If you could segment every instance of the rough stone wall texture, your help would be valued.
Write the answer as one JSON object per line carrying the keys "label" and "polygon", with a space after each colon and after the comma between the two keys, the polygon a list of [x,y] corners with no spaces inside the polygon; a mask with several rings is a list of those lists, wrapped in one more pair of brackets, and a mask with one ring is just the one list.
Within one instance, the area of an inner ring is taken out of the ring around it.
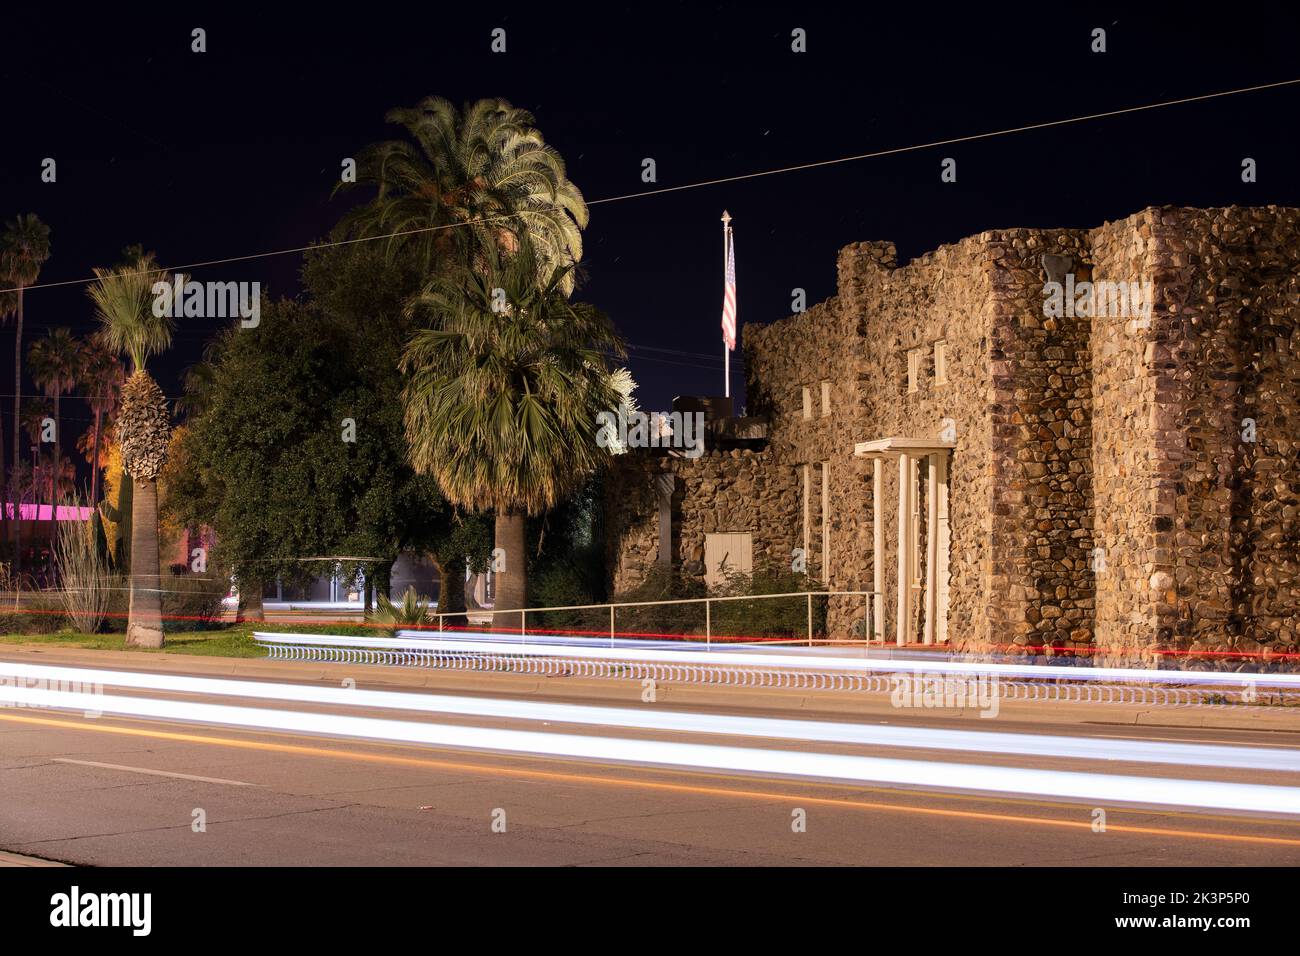
{"label": "rough stone wall texture", "polygon": [[[1271,207],[1195,210],[1164,206],[1089,230],[992,230],[940,248],[898,268],[890,242],[857,243],[839,253],[837,295],[799,315],[744,330],[749,412],[769,417],[769,447],[763,453],[619,466],[629,488],[649,485],[645,468],[671,467],[681,476],[678,560],[694,560],[707,530],[750,530],[756,560],[784,560],[805,541],[803,466],[814,468],[807,530],[809,569],[835,590],[872,590],[872,462],[852,457],[855,443],[889,436],[936,437],[949,419],[957,440],[949,464],[951,547],[948,635],[956,646],[978,649],[1007,644],[1114,650],[1119,657],[1154,648],[1293,647],[1300,627],[1300,345],[1300,210]],[[1155,307],[1148,323],[1123,315],[1045,316],[1043,254],[1069,256],[1075,281],[1151,282]],[[616,580],[631,581],[656,555],[654,495],[644,488],[617,492],[623,529],[608,543]],[[883,468],[885,622],[893,634],[898,468],[891,460]],[[842,635],[862,614],[861,604],[846,604],[829,614],[831,632]],[[917,392],[907,391],[907,351],[920,347],[925,358]],[[948,382],[934,382],[933,342],[947,341]],[[821,515],[821,463],[829,469],[830,507]],[[820,382],[831,382],[831,414],[822,416]],[[1247,418],[1254,420],[1256,441],[1242,440]],[[811,417],[804,417],[803,387],[810,388]]]}
{"label": "rough stone wall texture", "polygon": [[991,641],[1014,646],[1075,647],[1091,641],[1094,596],[1091,564],[1093,514],[1091,505],[1092,377],[1088,318],[1079,316],[1047,316],[1045,309],[1043,254],[1069,257],[1076,278],[1086,278],[1087,236],[1079,231],[1014,229],[983,234],[985,263],[991,284],[991,340],[987,356],[992,381],[989,402],[992,432],[991,462],[990,593],[996,597],[989,605]]}
{"label": "rough stone wall texture", "polygon": [[718,451],[705,454],[694,460],[664,456],[649,457],[632,452],[616,459],[606,478],[606,550],[614,591],[620,594],[639,585],[658,558],[658,506],[652,476],[665,471],[675,475],[672,540],[673,563],[701,576],[706,533],[749,532],[753,535],[753,557],[756,565],[769,555],[789,554],[796,541],[799,500],[793,468],[774,463],[770,452]]}
{"label": "rough stone wall texture", "polygon": [[[1107,569],[1098,575],[1097,640],[1122,656],[1132,648],[1294,650],[1300,625],[1300,571],[1297,567],[1300,428],[1300,366],[1295,329],[1300,318],[1300,209],[1234,208],[1222,209],[1154,208],[1092,231],[1097,264],[1153,282],[1156,303],[1149,328],[1115,319],[1094,320],[1093,353],[1098,372],[1094,386],[1098,438],[1095,446],[1097,542],[1107,556]],[[1246,419],[1254,421],[1254,441],[1249,441]]]}

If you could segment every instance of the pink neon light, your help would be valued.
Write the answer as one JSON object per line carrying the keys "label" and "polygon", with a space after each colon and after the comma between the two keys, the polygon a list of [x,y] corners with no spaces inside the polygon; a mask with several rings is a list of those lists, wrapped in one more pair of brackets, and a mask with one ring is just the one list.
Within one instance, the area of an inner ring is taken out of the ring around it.
{"label": "pink neon light", "polygon": [[[57,509],[56,520],[61,521],[86,521],[90,519],[93,509],[88,506],[59,505]],[[51,516],[51,506],[47,504],[22,503],[20,507],[21,520],[32,521],[49,521]],[[12,503],[8,503],[5,507],[7,517],[12,521],[14,514],[14,507]]]}

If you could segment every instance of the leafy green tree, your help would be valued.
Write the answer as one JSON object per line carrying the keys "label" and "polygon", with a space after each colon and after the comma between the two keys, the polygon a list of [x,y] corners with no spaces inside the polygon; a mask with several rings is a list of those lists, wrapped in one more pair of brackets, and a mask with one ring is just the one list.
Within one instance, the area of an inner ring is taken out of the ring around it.
{"label": "leafy green tree", "polygon": [[[403,127],[411,139],[374,143],[358,156],[357,182],[377,188],[375,199],[349,212],[340,223],[340,235],[374,236],[401,233],[388,241],[389,248],[405,247],[417,250],[422,271],[431,272],[461,261],[483,268],[486,256],[498,251],[513,252],[525,231],[532,240],[538,265],[548,274],[557,268],[576,265],[582,257],[581,229],[588,223],[588,209],[580,191],[567,177],[563,158],[546,143],[531,114],[501,99],[482,99],[459,110],[445,98],[430,96],[411,108],[391,109],[385,119]],[[566,294],[573,290],[572,272],[561,271],[560,286]]]}
{"label": "leafy green tree", "polygon": [[[513,257],[489,257],[486,270],[466,266],[450,277],[435,277],[411,303],[410,311],[430,317],[431,326],[415,333],[403,354],[405,426],[412,462],[420,473],[433,476],[444,495],[456,506],[495,514],[495,543],[506,564],[498,570],[495,610],[525,607],[527,575],[525,517],[551,509],[609,459],[596,442],[597,414],[615,409],[621,399],[605,357],[623,354],[623,345],[608,318],[591,304],[570,301],[563,288],[570,269],[554,269],[539,283],[537,261],[526,237]],[[518,625],[517,614],[499,619],[501,626]]]}
{"label": "leafy green tree", "polygon": [[[404,304],[420,289],[422,272],[418,251],[402,248],[387,256],[370,244],[316,249],[305,258],[302,283],[323,314],[349,331],[355,343],[352,361],[360,387],[342,402],[344,409],[362,410],[370,426],[358,434],[376,440],[375,459],[383,461],[384,481],[372,481],[357,494],[355,530],[344,549],[347,553],[388,556],[408,549],[430,555],[439,573],[439,611],[455,613],[465,610],[465,570],[485,571],[491,544],[490,526],[483,516],[464,512],[448,504],[430,476],[415,474],[407,452],[401,398],[402,381],[398,371],[402,348],[415,326]],[[388,566],[361,566],[369,578],[387,587]]]}

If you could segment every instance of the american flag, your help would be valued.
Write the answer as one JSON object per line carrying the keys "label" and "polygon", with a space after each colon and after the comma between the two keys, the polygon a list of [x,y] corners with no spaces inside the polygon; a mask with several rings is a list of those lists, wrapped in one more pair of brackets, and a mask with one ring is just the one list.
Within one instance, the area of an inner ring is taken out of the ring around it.
{"label": "american flag", "polygon": [[729,240],[726,265],[724,298],[721,323],[724,342],[729,350],[735,350],[737,321],[736,284],[734,254],[734,240],[728,228],[727,235]]}

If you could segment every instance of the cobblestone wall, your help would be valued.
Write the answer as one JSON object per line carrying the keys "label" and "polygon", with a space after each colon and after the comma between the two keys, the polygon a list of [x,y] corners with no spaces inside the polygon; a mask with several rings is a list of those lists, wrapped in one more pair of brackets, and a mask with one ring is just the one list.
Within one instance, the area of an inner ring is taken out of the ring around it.
{"label": "cobblestone wall", "polygon": [[[755,560],[788,560],[791,548],[808,546],[809,569],[836,590],[872,590],[872,462],[853,457],[855,443],[888,437],[935,438],[949,427],[956,438],[949,469],[951,541],[949,636],[958,647],[1041,646],[1125,656],[1162,647],[1294,650],[1300,628],[1300,364],[1295,326],[1300,319],[1300,210],[1270,207],[1199,210],[1152,208],[1091,230],[993,230],[947,245],[898,267],[890,242],[848,245],[838,256],[838,295],[800,314],[744,329],[749,412],[770,419],[767,451],[620,467],[620,532],[608,543],[616,581],[631,581],[656,555],[655,509],[644,468],[672,468],[679,476],[677,560],[699,561],[705,532],[752,531]],[[1045,314],[1045,254],[1077,282],[1150,283],[1151,314]],[[892,460],[883,468],[885,621],[893,634],[898,480]],[[861,603],[831,608],[830,629],[842,637],[863,617]],[[947,343],[947,382],[935,381],[934,342]],[[916,391],[907,390],[908,351],[923,356]],[[821,469],[828,475],[828,507],[822,508]],[[823,414],[822,382],[829,382],[829,414]],[[805,502],[804,467],[809,467],[812,493]]]}

